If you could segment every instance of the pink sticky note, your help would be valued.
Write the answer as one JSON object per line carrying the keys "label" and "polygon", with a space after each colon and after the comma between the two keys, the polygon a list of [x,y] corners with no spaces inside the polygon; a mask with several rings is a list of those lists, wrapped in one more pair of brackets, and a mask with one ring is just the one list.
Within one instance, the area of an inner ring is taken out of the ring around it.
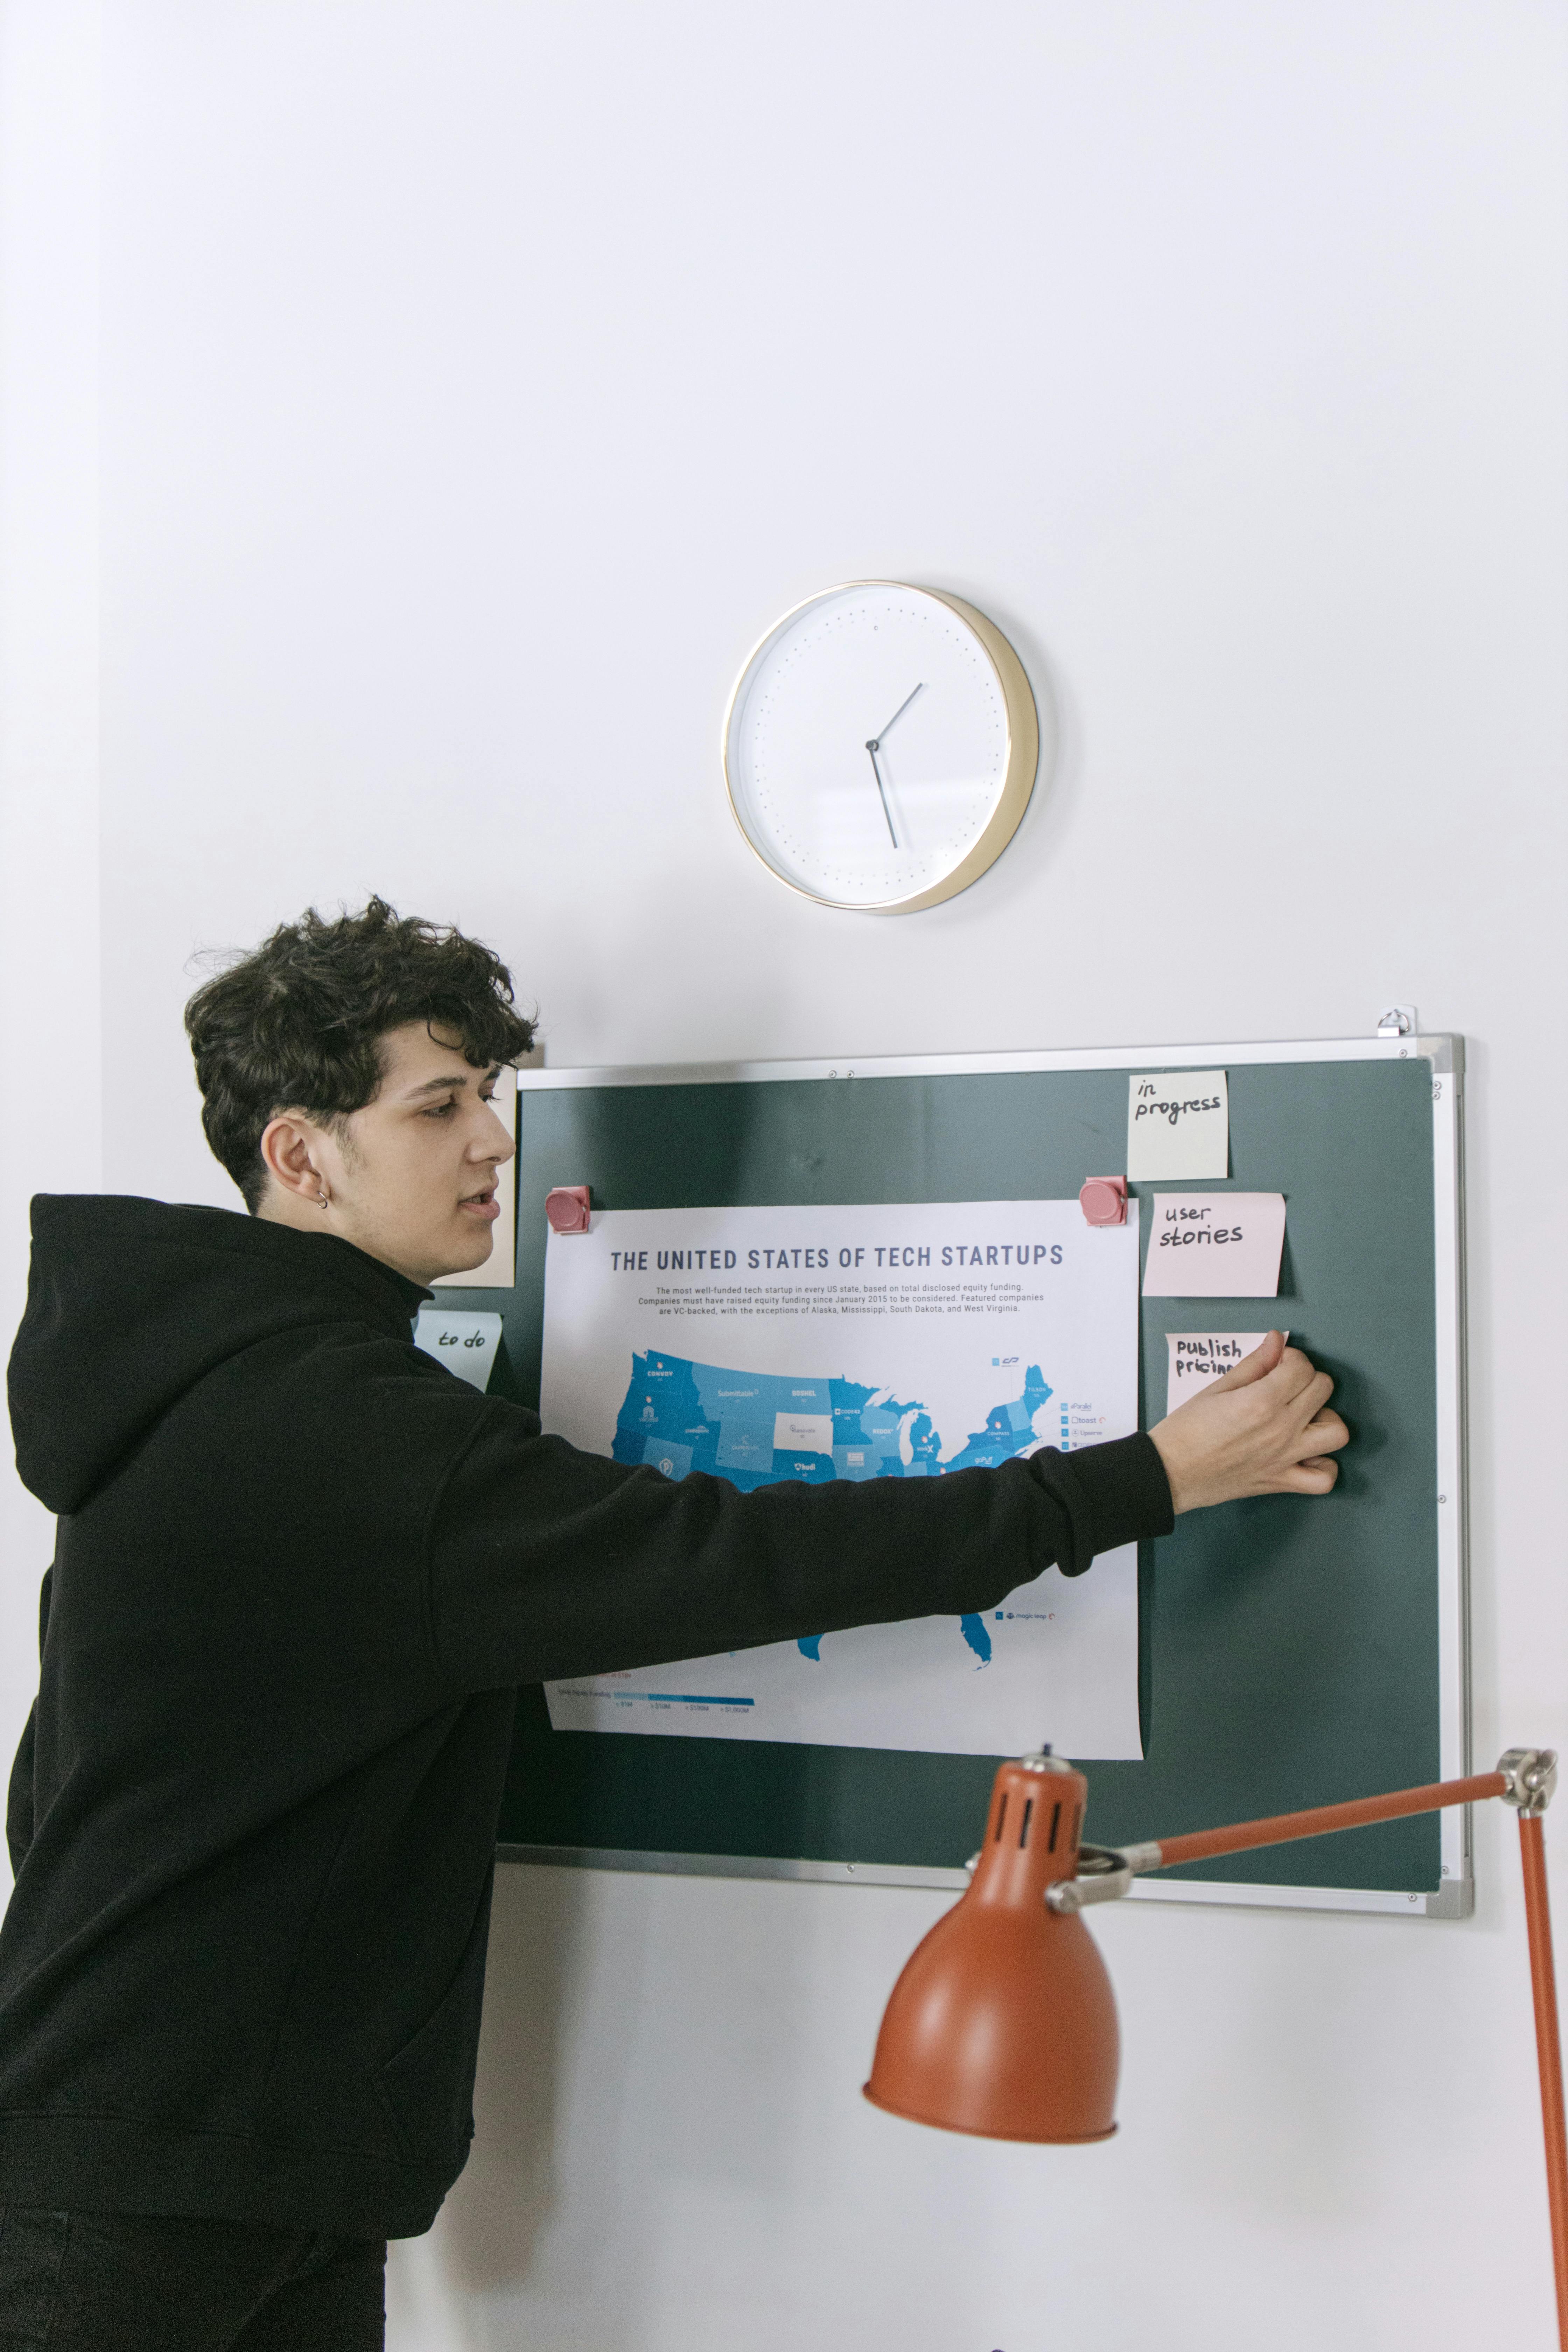
{"label": "pink sticky note", "polygon": [[556,1187],[547,1194],[544,1204],[546,1218],[552,1231],[563,1235],[584,1233],[590,1229],[590,1189],[586,1186]]}
{"label": "pink sticky note", "polygon": [[1127,1180],[1123,1175],[1089,1179],[1080,1190],[1079,1200],[1086,1221],[1092,1226],[1119,1226],[1126,1223]]}
{"label": "pink sticky note", "polygon": [[1188,1192],[1153,1195],[1142,1293],[1159,1297],[1261,1297],[1277,1296],[1286,1215],[1283,1194]]}

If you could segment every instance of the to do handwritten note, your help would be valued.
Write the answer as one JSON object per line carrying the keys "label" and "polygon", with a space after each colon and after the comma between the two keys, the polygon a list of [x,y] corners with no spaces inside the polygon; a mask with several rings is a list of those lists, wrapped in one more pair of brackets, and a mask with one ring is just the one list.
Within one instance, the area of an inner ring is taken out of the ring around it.
{"label": "to do handwritten note", "polygon": [[1228,1192],[1205,1195],[1154,1193],[1143,1286],[1144,1296],[1185,1297],[1276,1297],[1287,1213],[1283,1194]]}
{"label": "to do handwritten note", "polygon": [[496,1312],[449,1312],[437,1305],[426,1305],[419,1310],[414,1334],[415,1345],[436,1359],[457,1376],[481,1391],[487,1387],[502,1332],[502,1317]]}
{"label": "to do handwritten note", "polygon": [[1130,1076],[1127,1173],[1131,1180],[1176,1180],[1224,1179],[1229,1174],[1227,1074],[1223,1071],[1171,1073]]}

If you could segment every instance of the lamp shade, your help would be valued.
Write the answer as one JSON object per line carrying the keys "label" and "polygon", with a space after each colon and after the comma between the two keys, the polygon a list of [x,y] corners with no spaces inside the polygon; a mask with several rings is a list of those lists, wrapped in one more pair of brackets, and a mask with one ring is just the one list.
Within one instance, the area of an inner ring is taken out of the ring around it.
{"label": "lamp shade", "polygon": [[1113,2134],[1120,2035],[1109,1975],[1082,1919],[1047,1908],[1045,1889],[1076,1874],[1088,1783],[1064,1761],[1043,1755],[1004,1764],[995,1777],[985,1835],[968,1891],[921,1942],[903,1969],[883,2017],[866,2097],[892,2114],[950,2129],[1024,2141],[1082,2143]]}

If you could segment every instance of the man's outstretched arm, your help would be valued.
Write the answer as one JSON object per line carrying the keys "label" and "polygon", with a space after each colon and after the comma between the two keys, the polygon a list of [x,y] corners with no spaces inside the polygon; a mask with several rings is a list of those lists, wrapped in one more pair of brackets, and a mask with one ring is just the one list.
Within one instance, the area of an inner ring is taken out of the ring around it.
{"label": "man's outstretched arm", "polygon": [[468,1688],[622,1669],[897,1618],[984,1611],[1055,1563],[1078,1574],[1098,1550],[1169,1531],[1173,1509],[1269,1491],[1326,1491],[1334,1473],[1325,1457],[1347,1434],[1321,1407],[1331,1384],[1273,1335],[1263,1349],[1147,1436],[929,1479],[776,1485],[743,1494],[725,1479],[697,1473],[678,1483],[536,1434],[531,1418],[499,1404],[485,1415],[454,1465],[432,1517],[426,1560],[432,1638],[443,1675]]}

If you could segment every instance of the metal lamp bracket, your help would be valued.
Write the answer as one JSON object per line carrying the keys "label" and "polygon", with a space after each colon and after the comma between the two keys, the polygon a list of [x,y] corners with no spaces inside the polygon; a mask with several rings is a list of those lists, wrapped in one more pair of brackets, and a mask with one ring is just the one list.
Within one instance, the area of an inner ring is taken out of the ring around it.
{"label": "metal lamp bracket", "polygon": [[1515,1806],[1524,1817],[1538,1817],[1543,1814],[1555,1792],[1558,1770],[1557,1752],[1550,1749],[1521,1748],[1507,1750],[1499,1759],[1497,1769],[1510,1784],[1503,1793],[1504,1801]]}
{"label": "metal lamp bracket", "polygon": [[1136,1865],[1132,1853],[1084,1843],[1079,1847],[1079,1873],[1073,1878],[1054,1882],[1046,1888],[1044,1897],[1047,1906],[1058,1915],[1073,1915],[1089,1906],[1112,1901],[1129,1892]]}

